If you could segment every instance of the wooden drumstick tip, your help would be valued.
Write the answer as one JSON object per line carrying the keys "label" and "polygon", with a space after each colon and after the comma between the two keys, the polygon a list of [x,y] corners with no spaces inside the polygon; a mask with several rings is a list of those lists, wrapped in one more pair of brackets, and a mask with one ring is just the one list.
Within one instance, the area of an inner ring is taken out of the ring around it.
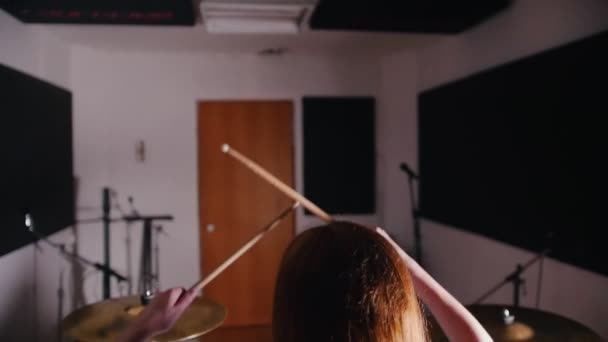
{"label": "wooden drumstick tip", "polygon": [[230,146],[227,144],[223,144],[221,147],[222,152],[226,153],[230,150]]}

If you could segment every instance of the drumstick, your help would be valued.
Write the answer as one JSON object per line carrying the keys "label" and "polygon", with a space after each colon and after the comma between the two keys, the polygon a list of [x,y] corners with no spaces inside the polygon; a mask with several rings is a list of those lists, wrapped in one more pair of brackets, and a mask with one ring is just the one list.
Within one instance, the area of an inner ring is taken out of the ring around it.
{"label": "drumstick", "polygon": [[300,203],[296,201],[293,205],[286,209],[270,223],[261,229],[259,233],[258,233],[248,241],[233,254],[223,262],[215,269],[210,273],[191,287],[191,291],[199,292],[199,291],[213,280],[241,256],[254,246],[265,234],[277,226],[286,216],[300,205]]}
{"label": "drumstick", "polygon": [[277,178],[264,169],[262,167],[246,157],[227,144],[222,144],[222,151],[230,155],[242,163],[264,179],[273,185],[285,194],[294,200],[301,203],[306,208],[323,220],[328,223],[332,222],[332,217],[316,205],[294,190]]}

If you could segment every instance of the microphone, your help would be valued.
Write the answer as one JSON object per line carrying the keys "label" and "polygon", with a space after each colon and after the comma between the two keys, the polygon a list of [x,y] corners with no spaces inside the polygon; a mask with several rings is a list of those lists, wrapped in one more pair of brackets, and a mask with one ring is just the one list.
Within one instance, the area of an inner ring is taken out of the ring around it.
{"label": "microphone", "polygon": [[131,210],[131,215],[129,216],[139,217],[141,216],[137,209],[135,208],[134,204],[134,200],[133,196],[128,196],[128,200],[129,206]]}
{"label": "microphone", "polygon": [[40,238],[34,228],[34,222],[32,217],[28,210],[26,211],[24,215],[24,220],[25,226],[32,236],[32,239],[34,243],[35,248],[40,252],[42,252],[42,248],[39,246],[37,242]]}
{"label": "microphone", "polygon": [[400,164],[400,169],[406,173],[410,178],[414,179],[419,178],[418,174],[410,168],[408,164],[404,162]]}
{"label": "microphone", "polygon": [[25,226],[30,232],[34,232],[34,227],[32,218],[30,213],[28,212],[26,212],[24,216],[25,220]]}
{"label": "microphone", "polygon": [[549,231],[544,234],[543,239],[543,244],[541,254],[542,252],[545,256],[552,252],[553,247],[554,249],[554,244],[555,234],[553,231]]}

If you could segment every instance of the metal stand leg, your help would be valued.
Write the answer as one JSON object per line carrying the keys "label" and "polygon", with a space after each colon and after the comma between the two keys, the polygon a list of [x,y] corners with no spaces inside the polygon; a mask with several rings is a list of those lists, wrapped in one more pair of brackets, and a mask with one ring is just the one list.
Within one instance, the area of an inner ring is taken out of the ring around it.
{"label": "metal stand leg", "polygon": [[[109,188],[103,188],[102,193],[102,206],[103,214],[102,218],[103,224],[103,231],[104,241],[103,245],[104,263],[104,267],[108,269],[110,268],[110,201],[110,192]],[[103,298],[108,300],[111,296],[110,277],[110,273],[103,271]]]}

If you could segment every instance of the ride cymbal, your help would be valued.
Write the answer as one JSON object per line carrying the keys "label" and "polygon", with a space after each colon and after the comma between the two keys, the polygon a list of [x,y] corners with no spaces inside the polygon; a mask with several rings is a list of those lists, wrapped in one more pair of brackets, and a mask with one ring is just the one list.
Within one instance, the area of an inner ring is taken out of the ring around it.
{"label": "ride cymbal", "polygon": [[[556,314],[528,308],[499,305],[473,305],[466,307],[479,321],[488,332],[495,342],[538,342],[553,341],[576,342],[600,342],[604,340],[588,328],[577,322]],[[431,341],[448,341],[434,319],[429,319]]]}
{"label": "ride cymbal", "polygon": [[[79,341],[92,342],[102,342],[115,341],[126,328],[130,322],[136,318],[140,311],[140,298],[135,296],[111,299],[85,306],[69,314],[62,322],[62,327],[64,334]],[[200,297],[194,300],[172,329],[167,332],[155,337],[152,341],[159,342],[171,342],[188,340],[204,334],[220,326],[226,315],[226,311],[223,306],[205,298]]]}

